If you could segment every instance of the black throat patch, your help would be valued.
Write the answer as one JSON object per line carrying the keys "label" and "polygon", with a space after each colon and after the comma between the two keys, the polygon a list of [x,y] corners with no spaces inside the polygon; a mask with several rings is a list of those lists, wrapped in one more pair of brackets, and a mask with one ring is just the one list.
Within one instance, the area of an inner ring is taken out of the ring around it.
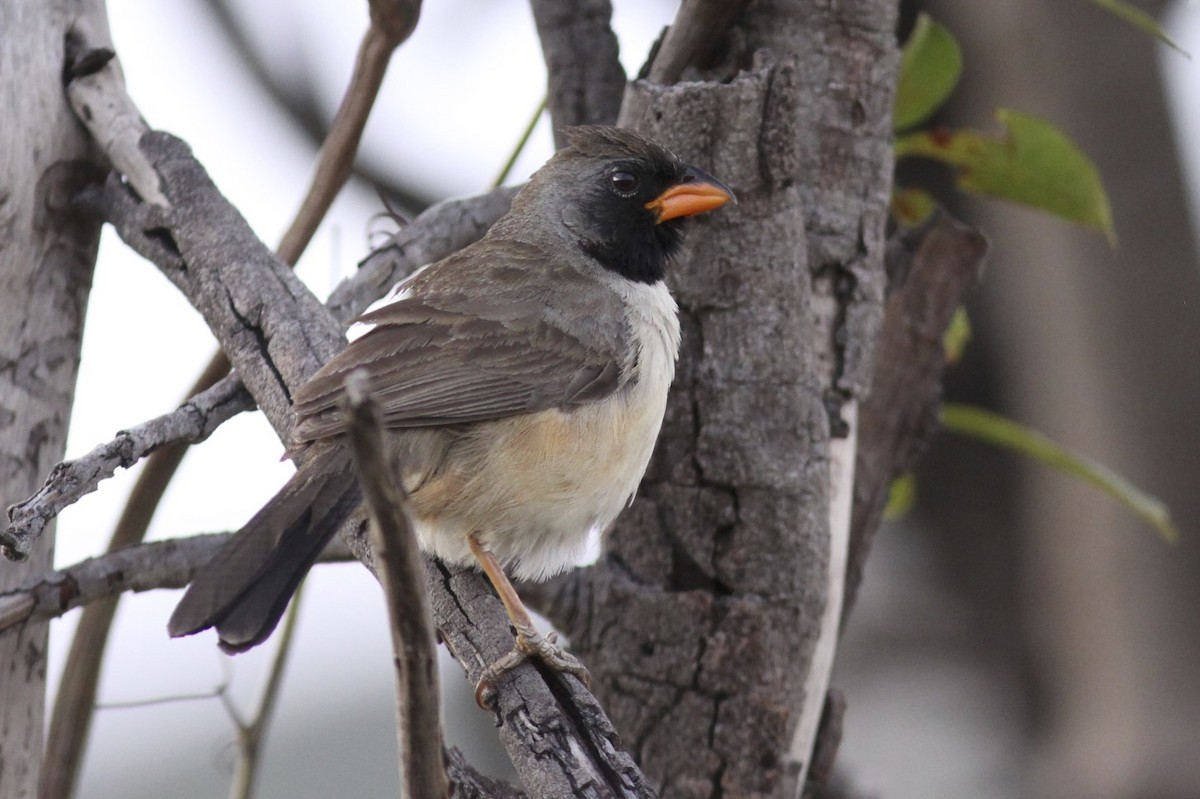
{"label": "black throat patch", "polygon": [[632,215],[625,208],[608,206],[613,218],[596,220],[595,229],[611,232],[609,236],[598,238],[585,238],[580,241],[582,249],[606,268],[636,282],[654,284],[664,278],[667,265],[682,247],[684,232],[681,220],[670,220],[656,225],[652,213],[638,207]]}

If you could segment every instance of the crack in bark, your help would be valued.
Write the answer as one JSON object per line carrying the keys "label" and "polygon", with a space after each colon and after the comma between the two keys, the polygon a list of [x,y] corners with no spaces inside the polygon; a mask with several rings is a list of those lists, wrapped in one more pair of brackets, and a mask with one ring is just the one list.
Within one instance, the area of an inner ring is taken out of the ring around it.
{"label": "crack in bark", "polygon": [[272,358],[270,348],[271,340],[262,327],[259,321],[252,321],[248,315],[242,313],[238,307],[236,299],[226,286],[222,284],[221,288],[225,295],[229,309],[234,318],[240,323],[240,329],[243,334],[249,334],[259,352],[264,366],[272,376],[275,382],[290,406],[292,402],[292,393],[286,380]]}

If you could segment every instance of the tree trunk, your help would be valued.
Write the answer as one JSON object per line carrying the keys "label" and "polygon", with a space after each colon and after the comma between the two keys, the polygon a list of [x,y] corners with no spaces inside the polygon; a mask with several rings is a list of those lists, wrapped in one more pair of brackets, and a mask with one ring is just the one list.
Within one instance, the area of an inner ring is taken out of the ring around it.
{"label": "tree trunk", "polygon": [[891,176],[890,123],[896,63],[894,3],[882,1],[829,4],[758,2],[737,18],[711,69],[684,71],[683,83],[667,86],[639,80],[626,94],[620,121],[673,147],[683,159],[706,166],[738,191],[738,209],[698,220],[672,278],[681,309],[684,348],[658,449],[638,498],[610,534],[605,556],[592,572],[586,611],[568,625],[573,644],[598,677],[596,690],[647,775],[664,797],[795,796],[810,752],[797,746],[804,707],[820,712],[825,679],[809,682],[827,607],[841,591],[840,578],[830,576],[831,441],[853,435],[853,406],[864,393],[881,312],[884,232]]}
{"label": "tree trunk", "polygon": [[[99,224],[74,216],[70,202],[80,186],[100,173],[88,157],[90,144],[65,101],[62,81],[69,27],[98,2],[20,0],[0,5],[0,104],[5,114],[0,155],[0,425],[0,491],[9,502],[27,496],[62,457],[77,372],[81,334],[99,234]],[[36,796],[43,734],[47,624],[35,622],[0,636],[0,796],[10,799]],[[23,564],[4,563],[0,571],[0,593],[28,581],[52,567],[53,535],[40,538]],[[90,14],[90,19],[104,21],[104,13]],[[108,41],[106,29],[97,37]]]}

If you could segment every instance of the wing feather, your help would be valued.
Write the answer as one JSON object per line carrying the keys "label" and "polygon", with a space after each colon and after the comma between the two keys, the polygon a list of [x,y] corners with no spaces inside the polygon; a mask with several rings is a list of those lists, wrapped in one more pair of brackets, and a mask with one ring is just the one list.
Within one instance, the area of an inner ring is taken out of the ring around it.
{"label": "wing feather", "polygon": [[[600,400],[613,393],[627,377],[627,331],[618,307],[589,318],[593,328],[597,317],[610,319],[613,329],[586,342],[562,329],[551,312],[531,315],[513,314],[513,307],[497,297],[495,318],[478,315],[489,310],[478,298],[458,290],[451,295],[404,298],[363,318],[375,326],[317,372],[294,396],[299,420],[295,435],[300,442],[340,434],[344,429],[339,408],[345,377],[356,368],[365,368],[386,427],[398,429],[473,423],[556,407],[565,409]],[[468,297],[472,314],[455,308],[455,298]]]}

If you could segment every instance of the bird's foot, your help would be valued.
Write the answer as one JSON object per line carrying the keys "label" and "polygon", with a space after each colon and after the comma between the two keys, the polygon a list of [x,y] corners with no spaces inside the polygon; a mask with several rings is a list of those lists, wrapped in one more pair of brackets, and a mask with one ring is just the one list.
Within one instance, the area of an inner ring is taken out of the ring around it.
{"label": "bird's foot", "polygon": [[475,693],[476,702],[481,708],[488,709],[495,695],[495,685],[502,676],[531,658],[539,660],[551,669],[573,675],[586,687],[590,687],[590,674],[584,665],[574,656],[557,644],[557,636],[554,632],[543,637],[533,626],[526,628],[517,628],[516,642],[513,649],[487,667],[478,681]]}

